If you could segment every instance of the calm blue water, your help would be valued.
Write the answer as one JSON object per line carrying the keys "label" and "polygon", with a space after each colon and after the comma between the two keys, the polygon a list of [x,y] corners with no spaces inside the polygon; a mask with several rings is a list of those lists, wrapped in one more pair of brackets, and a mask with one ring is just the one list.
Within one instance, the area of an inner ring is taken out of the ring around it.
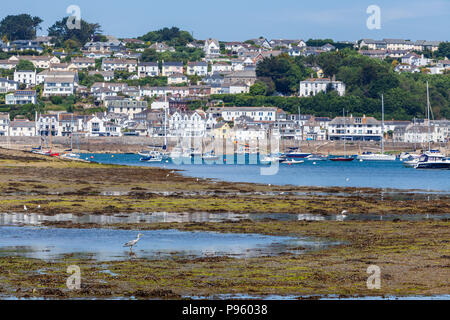
{"label": "calm blue water", "polygon": [[278,185],[317,186],[330,187],[334,186],[343,187],[361,187],[407,189],[418,189],[426,191],[433,191],[450,192],[450,170],[420,170],[404,167],[400,161],[364,162],[355,161],[351,162],[342,162],[320,161],[305,161],[304,163],[292,166],[281,164],[275,175],[261,175],[261,168],[268,168],[268,165],[254,165],[236,164],[237,160],[228,159],[227,164],[185,164],[177,165],[170,162],[166,163],[144,163],[139,161],[140,156],[135,154],[83,154],[82,158],[101,163],[137,166],[153,166],[184,170],[184,175],[202,178],[210,178],[233,182],[245,182]]}
{"label": "calm blue water", "polygon": [[[133,250],[137,258],[166,258],[171,256],[186,257],[221,256],[232,256],[237,258],[252,257],[263,255],[277,255],[285,252],[302,253],[294,248],[299,246],[308,249],[319,249],[334,243],[327,241],[322,241],[309,238],[300,238],[251,234],[226,234],[210,232],[184,232],[177,230],[154,230],[150,231],[140,231],[144,235]],[[95,259],[101,261],[123,260],[129,258],[129,249],[122,246],[128,241],[136,239],[138,231],[130,230],[95,229],[67,229],[27,227],[9,227],[0,227],[0,256],[20,256],[48,260],[60,259],[65,254],[74,254],[79,257]]]}

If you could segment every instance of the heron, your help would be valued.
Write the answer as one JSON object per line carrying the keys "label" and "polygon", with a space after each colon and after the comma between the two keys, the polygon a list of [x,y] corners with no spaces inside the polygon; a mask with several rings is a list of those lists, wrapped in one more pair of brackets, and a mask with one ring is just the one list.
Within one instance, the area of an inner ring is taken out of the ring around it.
{"label": "heron", "polygon": [[134,245],[135,246],[138,242],[143,234],[141,234],[139,233],[136,240],[133,240],[128,242],[124,244],[124,247],[129,247],[131,252]]}
{"label": "heron", "polygon": [[347,214],[346,216],[347,210],[343,210],[341,213],[341,214],[336,216],[336,220],[340,221],[344,221],[347,216]]}
{"label": "heron", "polygon": [[28,209],[26,205],[24,205],[24,210],[27,211]]}

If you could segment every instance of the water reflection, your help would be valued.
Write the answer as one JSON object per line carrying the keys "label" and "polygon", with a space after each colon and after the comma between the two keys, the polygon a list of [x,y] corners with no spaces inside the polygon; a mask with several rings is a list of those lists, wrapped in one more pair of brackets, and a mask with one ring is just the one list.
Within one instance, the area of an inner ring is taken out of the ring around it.
{"label": "water reflection", "polygon": [[[300,254],[306,250],[316,250],[336,243],[308,238],[300,238],[262,235],[256,234],[225,234],[210,232],[184,232],[176,230],[155,230],[151,231],[140,231],[144,235],[133,251],[136,256],[131,258],[163,259],[172,258],[190,258],[214,256],[228,256],[238,258],[247,258],[261,256],[271,256],[285,253]],[[124,243],[136,237],[137,231],[125,230],[97,229],[57,229],[37,227],[0,227],[0,237],[2,241],[0,245],[0,256],[20,256],[48,260],[58,260],[66,256],[103,261],[123,260],[130,259],[129,250],[123,247]]]}

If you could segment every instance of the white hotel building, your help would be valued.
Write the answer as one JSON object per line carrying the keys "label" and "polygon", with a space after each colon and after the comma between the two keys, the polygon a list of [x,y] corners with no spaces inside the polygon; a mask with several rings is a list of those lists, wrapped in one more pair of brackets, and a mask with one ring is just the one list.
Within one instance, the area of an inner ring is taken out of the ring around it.
{"label": "white hotel building", "polygon": [[335,81],[328,78],[311,78],[300,82],[300,86],[299,97],[307,97],[314,96],[320,92],[326,93],[330,89],[335,91],[341,96],[345,96],[345,84],[340,81]]}
{"label": "white hotel building", "polygon": [[248,117],[255,121],[274,122],[277,118],[277,113],[278,109],[275,107],[215,107],[208,109],[207,113],[213,113],[217,117],[221,117],[225,121],[234,121],[238,118],[244,116]]}

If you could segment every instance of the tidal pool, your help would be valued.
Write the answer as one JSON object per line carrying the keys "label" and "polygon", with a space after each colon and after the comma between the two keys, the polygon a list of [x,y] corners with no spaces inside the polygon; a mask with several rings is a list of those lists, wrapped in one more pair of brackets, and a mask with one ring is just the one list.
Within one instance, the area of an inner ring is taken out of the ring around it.
{"label": "tidal pool", "polygon": [[[20,256],[48,260],[59,260],[68,255],[82,259],[92,259],[100,261],[112,261],[133,258],[156,259],[179,258],[192,258],[214,256],[228,256],[238,258],[247,258],[261,256],[271,256],[285,253],[300,254],[308,250],[317,250],[337,243],[309,238],[304,238],[273,236],[254,234],[226,234],[211,232],[185,232],[174,230],[133,231],[129,230],[95,229],[74,229],[31,227],[13,227],[0,227],[0,256]],[[124,243],[136,239],[137,233],[143,233],[142,237],[130,257],[130,249],[122,247]]]}

